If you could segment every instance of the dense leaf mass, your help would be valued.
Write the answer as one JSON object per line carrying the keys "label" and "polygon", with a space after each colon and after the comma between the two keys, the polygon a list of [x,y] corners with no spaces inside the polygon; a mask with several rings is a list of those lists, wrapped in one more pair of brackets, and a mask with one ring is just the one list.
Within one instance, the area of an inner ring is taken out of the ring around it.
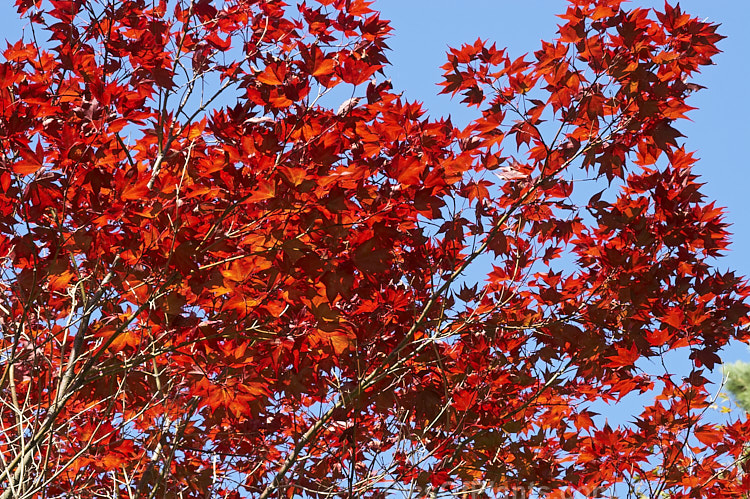
{"label": "dense leaf mass", "polygon": [[[676,123],[691,109],[685,99],[701,87],[692,79],[718,52],[716,27],[665,3],[663,11],[626,7],[618,0],[569,0],[555,39],[519,59],[483,39],[449,51],[441,90],[478,109],[478,118],[464,127],[432,117],[386,81],[389,23],[365,0],[322,0],[290,6],[275,0],[15,0],[26,36],[4,50],[0,64],[0,326],[0,499],[28,497],[393,497],[525,490],[681,497],[741,497],[750,490],[743,448],[750,427],[743,419],[720,425],[706,417],[716,389],[703,376],[720,362],[719,351],[732,339],[747,341],[748,288],[744,279],[711,266],[729,245],[722,211],[703,197]],[[610,425],[594,411],[637,392],[646,403],[624,424]],[[688,372],[672,372],[659,361],[668,353],[690,359]]]}

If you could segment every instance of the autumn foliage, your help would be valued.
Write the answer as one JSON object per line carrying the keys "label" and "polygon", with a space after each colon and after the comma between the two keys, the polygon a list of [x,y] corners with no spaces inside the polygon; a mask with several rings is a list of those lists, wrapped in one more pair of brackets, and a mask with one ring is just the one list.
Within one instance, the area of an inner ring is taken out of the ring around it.
{"label": "autumn foliage", "polygon": [[[432,117],[387,80],[389,24],[364,0],[322,0],[290,6],[276,0],[15,0],[25,26],[23,40],[7,45],[0,64],[0,326],[0,498],[401,497],[472,493],[482,496],[517,487],[559,495],[596,490],[636,497],[742,497],[750,488],[743,451],[750,426],[743,420],[718,424],[708,409],[718,388],[705,379],[729,340],[747,341],[748,287],[743,279],[713,267],[729,243],[721,209],[705,200],[677,124],[687,114],[697,72],[718,53],[716,27],[667,4],[661,12],[627,6],[618,0],[570,0],[556,35],[527,56],[518,58],[484,40],[449,50],[441,90],[479,113],[466,127]],[[648,402],[621,424],[608,424],[596,411],[635,392]],[[661,360],[667,355],[689,359],[692,369],[675,373]]]}

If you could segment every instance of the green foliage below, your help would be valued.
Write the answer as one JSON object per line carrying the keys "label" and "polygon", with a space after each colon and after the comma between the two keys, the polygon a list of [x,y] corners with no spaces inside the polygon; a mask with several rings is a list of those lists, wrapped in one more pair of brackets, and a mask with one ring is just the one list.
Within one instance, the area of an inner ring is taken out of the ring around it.
{"label": "green foliage below", "polygon": [[732,364],[728,364],[724,366],[724,372],[727,377],[726,388],[732,395],[738,405],[747,412],[750,413],[750,363],[738,361]]}

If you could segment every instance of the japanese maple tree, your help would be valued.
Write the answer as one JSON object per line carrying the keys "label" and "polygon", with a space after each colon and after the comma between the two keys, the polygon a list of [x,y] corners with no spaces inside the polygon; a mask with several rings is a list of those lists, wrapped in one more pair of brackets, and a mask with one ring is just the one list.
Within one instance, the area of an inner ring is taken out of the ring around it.
{"label": "japanese maple tree", "polygon": [[[530,55],[516,58],[482,39],[449,51],[442,91],[477,109],[479,117],[464,127],[432,117],[387,80],[388,23],[364,0],[321,0],[290,6],[274,0],[16,0],[16,11],[25,24],[23,40],[7,44],[0,63],[0,325],[0,498],[404,497],[533,490],[539,493],[669,497],[741,497],[750,490],[743,443],[750,429],[745,419],[719,424],[706,413],[717,390],[704,376],[720,362],[720,350],[731,340],[747,341],[748,287],[743,279],[712,266],[729,244],[721,209],[705,199],[677,125],[691,109],[686,98],[700,87],[693,78],[717,53],[718,28],[667,3],[660,12],[625,5],[619,0],[570,0],[556,35]],[[609,425],[594,409],[635,392],[650,400],[623,425]],[[679,374],[659,365],[666,354],[690,357],[693,369]]]}

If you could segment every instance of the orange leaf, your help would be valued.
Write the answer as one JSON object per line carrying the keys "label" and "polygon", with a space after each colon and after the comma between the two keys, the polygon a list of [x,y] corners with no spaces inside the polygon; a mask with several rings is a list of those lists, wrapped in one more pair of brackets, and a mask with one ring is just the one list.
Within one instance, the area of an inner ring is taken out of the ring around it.
{"label": "orange leaf", "polygon": [[619,347],[615,347],[618,353],[614,356],[606,357],[612,361],[607,364],[608,367],[621,367],[632,366],[640,356],[635,344],[629,349]]}
{"label": "orange leaf", "polygon": [[69,271],[65,271],[60,274],[53,275],[49,277],[48,286],[48,291],[57,291],[66,288],[69,283],[73,277],[73,273]]}
{"label": "orange leaf", "polygon": [[254,189],[251,195],[247,198],[246,202],[257,202],[273,198],[276,194],[275,190],[275,186],[273,182],[266,181],[260,180]]}
{"label": "orange leaf", "polygon": [[471,408],[474,404],[476,400],[477,396],[477,392],[474,390],[468,390],[462,389],[454,393],[452,406],[457,410],[462,412],[466,411]]}
{"label": "orange leaf", "polygon": [[702,443],[707,446],[711,446],[724,440],[724,436],[721,431],[709,425],[704,426],[694,430],[695,437]]}
{"label": "orange leaf", "polygon": [[148,194],[149,191],[146,182],[141,182],[136,184],[129,184],[124,187],[121,193],[121,198],[124,200],[136,200],[141,199]]}
{"label": "orange leaf", "polygon": [[285,167],[280,167],[279,169],[284,176],[293,186],[297,186],[305,180],[306,176],[306,172],[303,168]]}
{"label": "orange leaf", "polygon": [[39,158],[30,150],[26,151],[20,151],[21,159],[12,165],[13,172],[22,175],[26,175],[36,173],[43,165]]}
{"label": "orange leaf", "polygon": [[325,59],[316,65],[314,71],[312,72],[312,76],[317,77],[326,76],[334,72],[335,65],[332,59]]}
{"label": "orange leaf", "polygon": [[257,76],[257,80],[262,83],[273,86],[282,85],[287,71],[285,65],[274,64],[270,64]]}

